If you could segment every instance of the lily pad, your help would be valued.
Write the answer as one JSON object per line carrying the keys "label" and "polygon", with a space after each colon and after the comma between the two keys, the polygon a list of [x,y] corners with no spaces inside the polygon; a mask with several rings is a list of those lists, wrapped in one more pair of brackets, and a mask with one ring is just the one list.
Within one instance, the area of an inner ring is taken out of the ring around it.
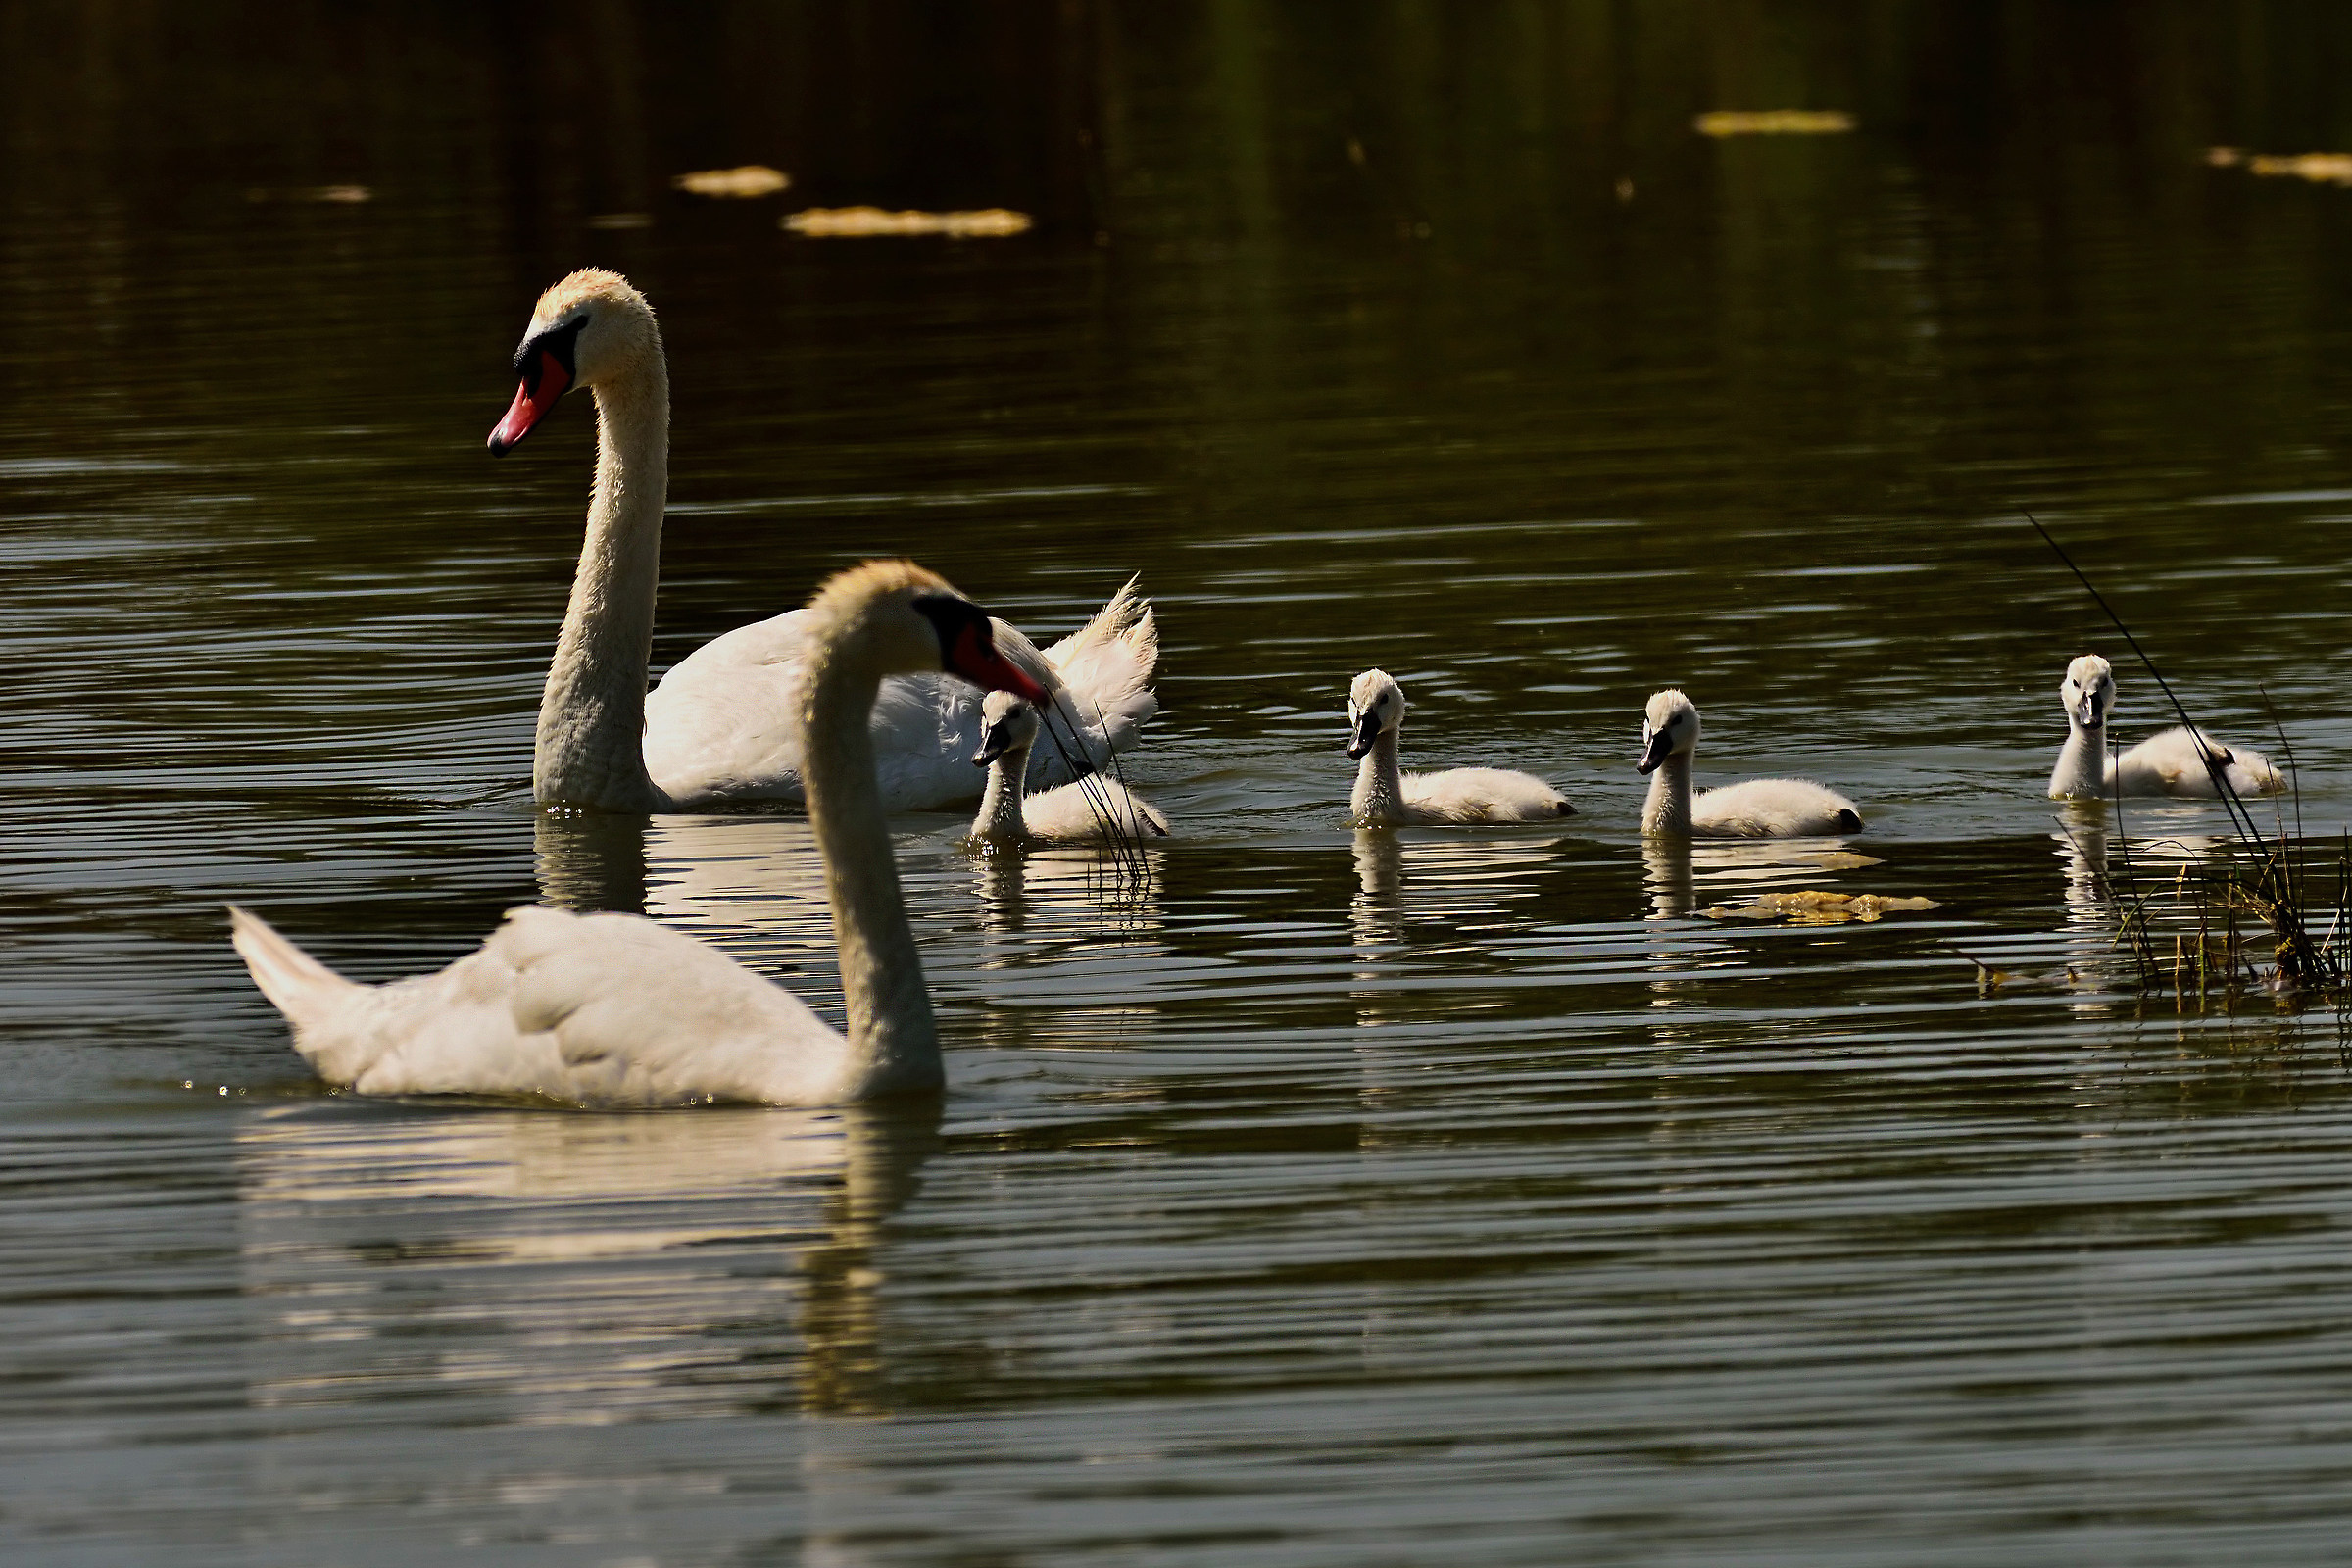
{"label": "lily pad", "polygon": [[1708,917],[1719,919],[1788,920],[1799,924],[1875,922],[1887,913],[1930,909],[1939,906],[1938,902],[1928,898],[1866,894],[1853,895],[1819,891],[1765,893],[1747,905],[1711,906],[1702,912]]}

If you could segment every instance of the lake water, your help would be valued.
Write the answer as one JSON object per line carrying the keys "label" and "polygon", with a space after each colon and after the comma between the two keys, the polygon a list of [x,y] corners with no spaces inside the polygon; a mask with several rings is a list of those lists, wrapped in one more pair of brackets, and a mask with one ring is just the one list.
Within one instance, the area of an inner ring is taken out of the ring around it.
{"label": "lake water", "polygon": [[[2339,679],[2352,523],[2352,191],[2207,160],[2352,147],[2352,20],[2330,6],[2068,8],[1723,4],[1116,7],[1073,2],[975,9],[276,7],[218,24],[170,7],[0,6],[0,651],[12,674],[0,785],[0,1554],[19,1564],[803,1564],[2301,1563],[2336,1555],[2352,1522],[2352,1077],[2333,1016],[2255,999],[2202,1012],[2133,992],[2081,857],[2123,842],[2169,865],[2226,829],[2193,804],[2063,822],[2043,796],[2074,654],[2116,660],[2127,738],[2168,722],[2152,684],[2020,519],[2030,507],[2067,540],[2208,724],[2297,760],[2309,831],[2352,823],[2352,713]],[[523,901],[645,910],[838,1007],[810,838],[797,816],[542,819],[527,798],[533,714],[579,535],[593,422],[575,402],[503,463],[482,453],[536,291],[582,264],[624,270],[662,311],[677,402],[658,665],[870,554],[909,553],[1041,637],[1071,628],[1135,570],[1161,612],[1163,711],[1128,771],[1178,825],[1139,878],[1080,857],[974,858],[951,813],[902,818],[900,858],[949,1052],[950,1095],[915,1109],[620,1115],[351,1099],[313,1082],[225,942],[231,897],[361,979],[445,964]],[[1755,849],[1643,850],[1633,763],[1643,698],[1674,683],[1706,711],[1700,780],[1800,771],[1858,801],[1868,866]],[[1408,689],[1407,760],[1531,767],[1577,802],[1559,829],[1356,835],[1344,826],[1346,684],[1378,663]],[[992,241],[798,239],[781,212],[865,203],[1033,212],[1034,232]],[[1705,906],[1803,888],[1933,897],[1936,910],[1828,928],[1713,921]],[[1708,139],[1690,122],[1711,108],[1848,110],[1853,134]],[[795,175],[781,198],[700,203],[666,177],[759,159]],[[1984,997],[1962,950],[2027,974]]]}

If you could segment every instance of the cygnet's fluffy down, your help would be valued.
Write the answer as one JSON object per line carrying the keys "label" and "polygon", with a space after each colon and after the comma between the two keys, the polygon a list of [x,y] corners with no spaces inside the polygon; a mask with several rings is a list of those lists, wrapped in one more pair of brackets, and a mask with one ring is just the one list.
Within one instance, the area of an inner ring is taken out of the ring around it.
{"label": "cygnet's fluffy down", "polygon": [[1696,707],[1678,689],[1655,693],[1647,704],[1638,771],[1652,778],[1642,820],[1644,834],[1674,837],[1771,838],[1843,835],[1860,832],[1865,824],[1849,799],[1815,782],[1795,779],[1753,779],[1692,795],[1691,759],[1701,730]]}
{"label": "cygnet's fluffy down", "polygon": [[2219,764],[2232,794],[2244,797],[2280,793],[2288,783],[2262,754],[2225,744],[2208,733],[2179,725],[2162,731],[2118,757],[2108,755],[2107,727],[2115,707],[2115,684],[2110,663],[2100,656],[2084,655],[2071,662],[2059,691],[2071,729],[2050,780],[2049,794],[2052,799],[2116,796],[2218,799],[2220,791],[2201,751]]}
{"label": "cygnet's fluffy down", "polygon": [[1398,762],[1400,728],[1407,706],[1399,685],[1384,671],[1373,668],[1355,678],[1349,696],[1350,740],[1347,753],[1361,762],[1351,798],[1351,821],[1357,826],[1468,825],[1551,821],[1574,813],[1572,805],[1555,788],[1527,772],[1468,766],[1432,773],[1400,772]]}
{"label": "cygnet's fluffy down", "polygon": [[1037,710],[1017,697],[992,692],[982,705],[982,736],[973,763],[989,768],[982,803],[971,829],[973,838],[1002,842],[1105,842],[1169,836],[1169,823],[1158,809],[1115,780],[1097,774],[1036,795],[1024,790],[1030,754],[1042,727]]}

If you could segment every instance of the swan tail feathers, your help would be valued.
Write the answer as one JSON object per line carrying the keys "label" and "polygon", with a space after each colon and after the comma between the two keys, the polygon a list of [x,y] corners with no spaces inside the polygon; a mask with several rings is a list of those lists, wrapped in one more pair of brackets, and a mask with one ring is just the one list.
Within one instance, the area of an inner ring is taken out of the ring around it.
{"label": "swan tail feathers", "polygon": [[1140,576],[1130,578],[1083,628],[1047,649],[1045,655],[1090,725],[1100,720],[1115,751],[1134,745],[1141,725],[1157,711],[1157,700],[1151,688],[1159,653],[1154,609],[1140,591]]}
{"label": "swan tail feathers", "polygon": [[263,995],[300,1031],[319,1025],[351,997],[368,989],[340,975],[303,951],[257,915],[239,906],[227,906],[232,924],[231,942]]}

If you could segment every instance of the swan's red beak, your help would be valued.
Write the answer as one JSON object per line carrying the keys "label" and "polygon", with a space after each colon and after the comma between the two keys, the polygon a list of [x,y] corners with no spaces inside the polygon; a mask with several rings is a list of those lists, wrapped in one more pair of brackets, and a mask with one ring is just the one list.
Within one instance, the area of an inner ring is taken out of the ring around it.
{"label": "swan's red beak", "polygon": [[959,629],[946,663],[948,670],[985,689],[1008,692],[1040,707],[1051,707],[1052,699],[1047,690],[996,649],[985,621],[974,621]]}
{"label": "swan's red beak", "polygon": [[553,353],[541,350],[539,371],[535,377],[526,377],[519,385],[510,409],[488,437],[488,448],[493,456],[501,456],[523,439],[570,384],[570,374]]}

